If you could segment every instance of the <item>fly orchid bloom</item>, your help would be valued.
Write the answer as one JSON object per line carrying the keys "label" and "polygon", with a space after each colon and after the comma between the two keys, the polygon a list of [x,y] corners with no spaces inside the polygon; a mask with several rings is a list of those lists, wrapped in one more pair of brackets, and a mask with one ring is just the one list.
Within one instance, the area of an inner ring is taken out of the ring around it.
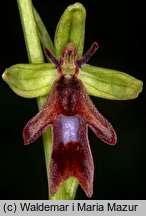
{"label": "fly orchid bloom", "polygon": [[[49,186],[49,194],[51,199],[74,199],[77,187],[79,182],[87,196],[91,197],[93,192],[93,185],[94,165],[87,134],[88,132],[88,127],[103,141],[112,145],[116,144],[116,135],[114,130],[110,123],[101,115],[93,104],[88,95],[115,100],[127,100],[136,98],[142,90],[143,82],[123,72],[118,71],[86,64],[90,58],[98,48],[98,44],[94,43],[88,51],[82,56],[84,47],[86,10],[82,4],[78,3],[70,5],[66,8],[57,25],[54,38],[54,45],[39,15],[33,6],[31,0],[19,0],[17,1],[20,14],[29,61],[29,64],[16,64],[6,69],[2,76],[3,79],[17,95],[27,98],[37,98],[40,112],[27,123],[23,131],[23,136],[25,145],[32,143],[42,134],[44,147]],[[46,55],[49,59],[49,63],[45,63],[41,45],[48,48],[44,49]],[[53,128],[53,146],[52,144],[50,126]]]}
{"label": "fly orchid bloom", "polygon": [[46,101],[40,112],[31,119],[26,125],[23,132],[24,143],[29,144],[33,142],[51,125],[53,129],[53,139],[52,156],[49,170],[50,182],[50,191],[51,195],[54,195],[61,184],[71,176],[76,177],[88,197],[91,197],[93,192],[93,183],[94,165],[88,139],[88,125],[99,139],[107,143],[113,145],[116,143],[117,138],[114,130],[110,123],[101,115],[92,102],[88,95],[83,83],[78,77],[82,65],[86,63],[98,47],[97,43],[94,43],[81,59],[77,60],[77,50],[73,44],[67,44],[62,53],[61,60],[59,60],[45,47],[45,53],[56,66],[58,75],[59,77],[53,84]]}

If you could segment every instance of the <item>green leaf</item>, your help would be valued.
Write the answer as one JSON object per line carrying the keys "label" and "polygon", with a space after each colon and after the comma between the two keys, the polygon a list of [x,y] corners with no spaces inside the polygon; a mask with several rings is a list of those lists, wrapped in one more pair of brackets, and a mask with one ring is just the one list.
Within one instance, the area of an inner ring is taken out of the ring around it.
{"label": "green leaf", "polygon": [[78,52],[78,58],[82,57],[84,45],[85,29],[85,23],[86,13],[85,9],[82,4],[78,3],[75,3],[75,4],[68,6],[66,10],[64,12],[59,21],[56,29],[54,41],[56,52],[57,57],[60,58],[60,55],[63,49],[67,43],[71,43],[75,44],[76,47]]}
{"label": "green leaf", "polygon": [[47,48],[53,53],[51,54],[55,54],[55,51],[53,43],[49,34],[40,16],[35,8],[33,8],[34,15],[36,23],[38,30],[39,39],[40,39],[42,46]]}
{"label": "green leaf", "polygon": [[58,78],[56,71],[56,69],[54,65],[50,63],[44,63],[42,64],[18,64],[14,65],[9,68],[6,69],[2,76],[3,80],[7,83],[14,92],[22,97],[31,98],[47,95],[48,94],[54,80]]}
{"label": "green leaf", "polygon": [[108,99],[123,100],[133,99],[137,97],[138,95],[142,90],[143,86],[143,82],[123,72],[121,72],[114,70],[99,67],[93,66],[86,64],[81,68],[81,72],[79,76],[79,77],[85,85],[87,92],[91,95]]}

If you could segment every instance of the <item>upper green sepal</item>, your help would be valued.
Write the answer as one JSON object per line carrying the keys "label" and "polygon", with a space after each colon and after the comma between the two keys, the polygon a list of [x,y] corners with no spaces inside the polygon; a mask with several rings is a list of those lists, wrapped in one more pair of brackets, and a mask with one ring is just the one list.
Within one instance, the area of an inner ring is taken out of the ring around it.
{"label": "upper green sepal", "polygon": [[75,3],[75,4],[68,6],[66,10],[65,10],[58,23],[55,34],[54,41],[55,48],[57,57],[60,58],[61,53],[63,49],[67,43],[72,43],[76,46],[78,55],[78,58],[82,57],[84,45],[85,31],[85,23],[86,13],[85,9],[83,5],[79,3]]}
{"label": "upper green sepal", "polygon": [[143,82],[123,72],[117,71],[115,70],[98,67],[85,64],[81,69],[81,74],[80,72],[79,78],[81,79],[85,86],[88,93],[88,94],[99,97],[108,99],[121,100],[135,99],[138,95],[142,90],[143,86]]}
{"label": "upper green sepal", "polygon": [[42,96],[47,95],[51,87],[54,80],[58,78],[58,76],[56,72],[56,69],[54,65],[50,63],[45,63],[47,64],[18,64],[14,65],[9,68],[6,69],[2,76],[3,80],[7,83],[14,92],[20,96],[28,98],[33,98]]}

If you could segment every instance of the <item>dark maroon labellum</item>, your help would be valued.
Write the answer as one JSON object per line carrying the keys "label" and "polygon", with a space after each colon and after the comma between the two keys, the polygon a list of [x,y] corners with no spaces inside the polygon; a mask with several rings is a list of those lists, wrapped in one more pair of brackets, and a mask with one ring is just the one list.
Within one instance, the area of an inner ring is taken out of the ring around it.
{"label": "dark maroon labellum", "polygon": [[[81,59],[77,60],[77,53],[76,49],[72,44],[68,44],[64,49],[61,60],[59,60],[51,54],[49,50],[45,48],[45,52],[57,68],[59,79],[55,81],[50,91],[46,102],[40,112],[29,121],[25,127],[23,132],[24,142],[25,144],[29,144],[33,142],[51,125],[53,129],[53,142],[51,163],[49,169],[49,186],[51,195],[54,195],[61,184],[71,176],[77,178],[81,186],[87,195],[87,196],[91,197],[93,192],[93,185],[94,165],[88,139],[88,125],[99,139],[107,143],[113,145],[116,143],[117,138],[114,130],[110,123],[100,114],[90,99],[82,82],[77,78],[79,73],[79,68],[88,61],[92,54],[96,51],[98,47],[97,43],[94,43]],[[63,71],[68,69],[73,68],[74,74],[67,74]]]}

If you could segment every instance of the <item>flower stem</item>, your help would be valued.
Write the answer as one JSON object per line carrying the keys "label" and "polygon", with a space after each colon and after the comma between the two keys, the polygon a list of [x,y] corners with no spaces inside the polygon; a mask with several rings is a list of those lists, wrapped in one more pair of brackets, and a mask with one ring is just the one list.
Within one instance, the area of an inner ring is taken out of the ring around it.
{"label": "flower stem", "polygon": [[32,1],[30,0],[17,0],[17,2],[19,10],[24,36],[26,46],[28,57],[30,63],[44,63],[44,58],[39,39],[37,31],[37,27],[35,22],[33,12]]}
{"label": "flower stem", "polygon": [[[36,23],[34,18],[32,1],[30,0],[17,0],[17,2],[19,10],[24,36],[26,46],[28,57],[30,63],[44,63],[44,57],[40,42],[37,29]],[[47,128],[49,129],[43,134],[43,140],[45,155],[46,165],[47,171],[47,175],[48,173],[48,165],[50,160],[51,154],[52,138],[51,132],[51,128]],[[37,100],[39,110],[40,110],[43,104],[46,99],[46,97],[38,97]]]}

